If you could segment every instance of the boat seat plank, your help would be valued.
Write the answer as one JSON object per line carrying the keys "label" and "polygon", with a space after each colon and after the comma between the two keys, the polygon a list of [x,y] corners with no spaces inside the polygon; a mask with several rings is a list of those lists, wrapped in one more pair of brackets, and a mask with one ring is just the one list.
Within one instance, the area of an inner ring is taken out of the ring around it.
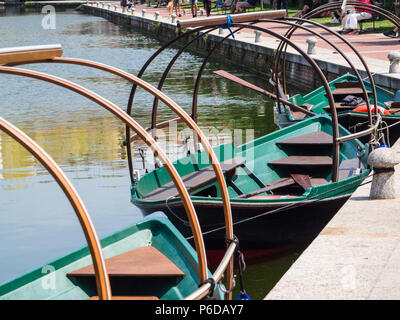
{"label": "boat seat plank", "polygon": [[[185,275],[175,264],[154,247],[149,246],[147,247],[141,247],[107,259],[105,260],[107,271],[110,277],[110,278],[115,277],[163,277],[167,276],[172,277],[181,277]],[[90,265],[68,273],[68,276],[79,277],[95,276],[93,265]]]}
{"label": "boat seat plank", "polygon": [[268,163],[268,165],[281,166],[301,167],[304,166],[331,166],[332,164],[332,160],[333,159],[328,156],[300,156],[296,155],[298,156],[289,156],[285,158],[276,160],[273,161]]}
{"label": "boat seat plank", "polygon": [[360,87],[360,83],[357,81],[345,81],[341,82],[337,82],[334,84],[336,88],[358,88]]}
{"label": "boat seat plank", "polygon": [[[329,182],[325,179],[320,177],[310,177],[311,185],[312,187],[328,183]],[[283,178],[270,182],[266,183],[267,186],[271,186],[277,183],[278,183],[283,180],[290,179],[292,178]]]}
{"label": "boat seat plank", "polygon": [[[342,107],[341,102],[335,102],[334,107],[335,105],[335,108],[338,112],[343,111],[351,111],[358,106],[343,106]],[[325,110],[325,111],[330,112],[330,107],[329,105],[322,108]],[[359,104],[361,105],[365,104],[363,103]]]}
{"label": "boat seat plank", "polygon": [[[182,179],[189,193],[210,183],[216,180],[216,177],[212,166],[210,166],[197,171],[195,171],[186,175],[182,177]],[[176,188],[173,182],[164,185],[151,192],[144,197],[144,199],[149,200],[160,200],[179,196],[178,190]],[[233,172],[237,167],[245,163],[245,159],[241,157],[237,157],[220,163],[221,167],[224,174],[228,174]]]}
{"label": "boat seat plank", "polygon": [[[111,300],[159,300],[159,298],[155,296],[113,296],[112,295]],[[93,296],[86,300],[99,300],[99,297],[97,296]]]}
{"label": "boat seat plank", "polygon": [[[338,88],[331,91],[333,96],[335,97],[338,96],[343,96],[352,95],[357,96],[364,95],[364,91],[359,87],[341,87],[343,88]],[[366,90],[368,94],[369,94],[373,93],[369,90]],[[326,96],[326,93],[325,94]]]}
{"label": "boat seat plank", "polygon": [[289,146],[304,145],[327,145],[332,146],[333,142],[332,136],[322,131],[315,131],[317,132],[313,132],[306,134],[302,135],[292,138],[280,141],[279,140],[276,144],[281,146],[285,145]]}
{"label": "boat seat plank", "polygon": [[248,198],[259,194],[262,193],[274,190],[280,188],[289,186],[295,184],[295,182],[293,178],[282,178],[284,179],[280,179],[274,183],[268,186],[251,192],[237,196],[236,198],[239,199]]}

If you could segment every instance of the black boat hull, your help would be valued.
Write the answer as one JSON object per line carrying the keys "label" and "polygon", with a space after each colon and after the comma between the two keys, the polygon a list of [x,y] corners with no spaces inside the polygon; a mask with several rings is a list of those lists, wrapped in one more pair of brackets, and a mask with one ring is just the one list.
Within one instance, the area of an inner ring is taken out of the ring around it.
{"label": "black boat hull", "polygon": [[[344,196],[309,202],[289,208],[290,202],[282,204],[270,204],[258,207],[250,206],[239,206],[231,203],[235,235],[239,238],[241,250],[254,250],[267,253],[273,253],[290,248],[299,248],[308,245],[321,231],[344,204],[351,195]],[[193,201],[197,212],[204,236],[206,251],[221,250],[225,248],[225,233],[222,203],[210,203]],[[192,236],[183,206],[177,202],[166,207],[141,208],[145,215],[158,210],[163,211],[182,234],[187,238]]]}
{"label": "black boat hull", "polygon": [[[369,128],[368,118],[368,114],[348,112],[342,112],[338,116],[339,123],[351,132],[359,132],[365,130]],[[389,128],[389,134],[387,134],[387,130],[382,131],[385,137],[386,143],[389,142],[390,146],[391,146],[397,141],[400,136],[400,122],[399,125],[395,125]],[[385,122],[389,126],[390,126],[400,121],[400,116],[388,116],[382,115],[382,122]],[[369,142],[369,136],[364,136],[358,139],[363,143]]]}

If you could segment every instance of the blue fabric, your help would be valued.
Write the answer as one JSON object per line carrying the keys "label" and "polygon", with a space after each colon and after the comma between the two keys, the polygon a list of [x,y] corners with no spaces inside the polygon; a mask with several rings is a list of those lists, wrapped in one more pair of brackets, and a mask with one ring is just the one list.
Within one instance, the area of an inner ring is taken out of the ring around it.
{"label": "blue fabric", "polygon": [[247,293],[244,291],[245,292],[240,292],[236,300],[251,300]]}
{"label": "blue fabric", "polygon": [[223,5],[223,4],[222,0],[217,0],[215,4],[215,7],[214,8],[222,7]]}
{"label": "blue fabric", "polygon": [[232,18],[229,14],[225,15],[227,16],[227,23],[220,26],[222,27],[220,28],[227,29],[230,31],[232,38],[235,38],[233,33],[230,27],[231,27],[233,22],[234,22]]}

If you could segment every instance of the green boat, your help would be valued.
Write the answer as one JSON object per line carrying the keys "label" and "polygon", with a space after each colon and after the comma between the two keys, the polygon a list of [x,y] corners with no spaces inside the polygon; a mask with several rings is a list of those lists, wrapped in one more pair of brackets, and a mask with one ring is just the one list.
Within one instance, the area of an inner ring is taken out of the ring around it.
{"label": "green boat", "polygon": [[[334,146],[332,122],[328,115],[320,115],[302,121],[237,147],[231,144],[225,144],[214,148],[224,170],[229,193],[236,235],[240,240],[240,248],[247,252],[248,257],[268,254],[306,245],[318,234],[368,175],[370,170],[365,166],[369,148],[357,140],[344,141],[340,143],[340,150],[337,157],[333,154]],[[190,194],[204,232],[204,237],[209,257],[218,256],[218,250],[222,250],[224,243],[220,240],[223,234],[222,202],[220,192],[206,155],[201,152],[180,159],[174,163]],[[189,236],[188,224],[185,218],[182,202],[163,166],[145,175],[138,181],[132,185],[132,202],[146,214],[156,211],[163,211],[185,237]],[[339,125],[339,137],[349,136],[349,132]]]}
{"label": "green boat", "polygon": [[[165,216],[146,219],[107,237],[101,241],[108,271],[113,299],[123,300],[127,299],[144,300],[179,300],[186,297],[198,288],[199,280],[197,273],[197,260],[195,251]],[[40,267],[0,286],[0,300],[75,300],[98,299],[96,285],[90,252],[87,246]],[[215,298],[223,299],[223,293],[216,289]]]}
{"label": "green boat", "polygon": [[[115,74],[143,87],[153,95],[163,100],[182,117],[186,115],[182,109],[161,92],[135,76],[113,67],[87,60],[68,58],[60,58],[63,52],[60,45],[45,45],[2,49],[0,53],[0,73],[5,73],[34,78],[61,86],[90,99],[114,114],[158,153],[184,199],[185,211],[190,222],[195,244],[191,246],[166,217],[149,217],[100,241],[86,208],[72,184],[54,160],[30,138],[17,128],[0,117],[0,129],[13,138],[29,151],[50,173],[66,195],[75,212],[84,233],[88,246],[38,268],[0,286],[0,299],[71,299],[132,300],[185,299],[189,300],[207,298],[217,299],[230,298],[233,284],[233,254],[238,253],[231,223],[230,210],[226,215],[226,238],[233,239],[226,247],[226,252],[213,274],[209,272],[201,229],[191,200],[178,174],[165,153],[147,131],[121,109],[99,95],[69,81],[50,75],[30,70],[14,68],[15,65],[30,63],[71,63],[96,68]],[[226,288],[220,283],[225,275]],[[193,127],[201,133],[200,129],[193,122]],[[222,183],[222,190],[227,191]],[[226,208],[228,201],[223,201]]]}
{"label": "green boat", "polygon": [[[32,140],[21,131],[0,117],[0,129],[14,138],[37,158],[54,177],[70,201],[82,226],[88,245],[12,280],[0,286],[0,300],[84,300],[110,299],[119,300],[174,300],[183,299],[194,294],[199,288],[201,270],[200,270],[196,251],[163,214],[155,214],[140,221],[99,241],[89,215],[81,199],[66,176],[53,160]],[[213,299],[224,299],[223,285],[217,285],[210,295]],[[207,270],[207,279],[214,279],[212,274]],[[210,290],[203,288],[203,293],[208,294]],[[200,293],[192,298],[202,297]]]}
{"label": "green boat", "polygon": [[[276,108],[275,122],[281,129],[315,115],[326,114],[330,114],[330,107],[325,88],[322,86],[305,95],[298,94],[291,96],[287,101],[284,96],[282,88],[280,95],[285,101],[285,103],[280,103]],[[328,83],[333,95],[339,123],[351,132],[355,133],[369,129],[368,113],[366,106],[361,108],[362,111],[353,110],[361,106],[348,106],[341,105],[344,98],[350,95],[364,98],[364,93],[360,86],[356,76],[350,74],[346,74]],[[381,87],[375,85],[379,113],[382,119],[381,123],[383,124],[380,129],[382,134],[380,138],[384,145],[393,145],[400,136],[400,89],[393,93]],[[233,81],[270,98],[276,99],[275,95],[225,71],[220,70],[215,73],[229,80]],[[362,80],[369,95],[369,100],[373,113],[374,109],[373,106],[374,102],[372,94],[370,82]],[[361,141],[365,143],[369,142],[368,136],[359,137]],[[303,108],[307,113],[301,112],[296,106]],[[360,103],[365,106],[365,101]]]}
{"label": "green boat", "polygon": [[[348,95],[363,97],[363,92],[359,86],[357,78],[351,74],[347,74],[337,78],[329,83],[331,89],[335,100],[339,123],[352,132],[358,132],[368,128],[368,115],[366,111],[354,111],[358,106],[342,106],[340,101]],[[389,134],[384,129],[385,137],[385,141],[392,146],[400,136],[400,126],[393,125],[400,121],[400,89],[395,94],[379,86],[375,86],[376,90],[378,105],[381,111],[386,110],[385,114],[381,113],[382,121],[386,123],[389,128]],[[316,114],[324,114],[329,113],[329,103],[326,97],[324,88],[321,87],[303,96],[299,94],[289,97],[289,101],[301,106],[305,106],[310,110]],[[293,112],[290,108],[278,108],[277,117],[277,124],[282,127],[298,122],[309,116],[297,111]],[[373,99],[371,95],[371,84],[367,81],[363,82],[370,96],[370,102],[373,106]],[[366,143],[367,136],[360,139]]]}

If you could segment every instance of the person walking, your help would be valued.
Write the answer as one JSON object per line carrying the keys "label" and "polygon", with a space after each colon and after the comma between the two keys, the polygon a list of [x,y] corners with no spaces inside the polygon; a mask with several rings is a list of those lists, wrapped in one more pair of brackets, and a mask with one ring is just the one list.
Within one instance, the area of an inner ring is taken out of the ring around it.
{"label": "person walking", "polygon": [[197,17],[198,4],[197,6],[197,4],[198,0],[190,0],[190,3],[192,15],[193,18]]}
{"label": "person walking", "polygon": [[[350,13],[348,14],[342,19],[343,29],[341,32],[343,34],[347,34],[354,35],[359,34],[358,25],[358,21],[362,20],[371,19],[372,17],[372,12],[368,10],[362,9],[356,9],[356,13]],[[371,4],[371,0],[356,0],[363,3]]]}
{"label": "person walking", "polygon": [[400,38],[400,33],[398,33],[399,31],[399,27],[395,27],[394,29],[388,32],[383,33],[385,36],[393,38]]}
{"label": "person walking", "polygon": [[208,0],[203,0],[204,8],[206,12],[206,15],[209,16],[210,16],[211,10],[211,2]]}
{"label": "person walking", "polygon": [[287,12],[288,12],[287,1],[288,0],[277,0],[277,10],[280,10],[281,8],[282,3],[283,1],[283,6],[286,11]]}

